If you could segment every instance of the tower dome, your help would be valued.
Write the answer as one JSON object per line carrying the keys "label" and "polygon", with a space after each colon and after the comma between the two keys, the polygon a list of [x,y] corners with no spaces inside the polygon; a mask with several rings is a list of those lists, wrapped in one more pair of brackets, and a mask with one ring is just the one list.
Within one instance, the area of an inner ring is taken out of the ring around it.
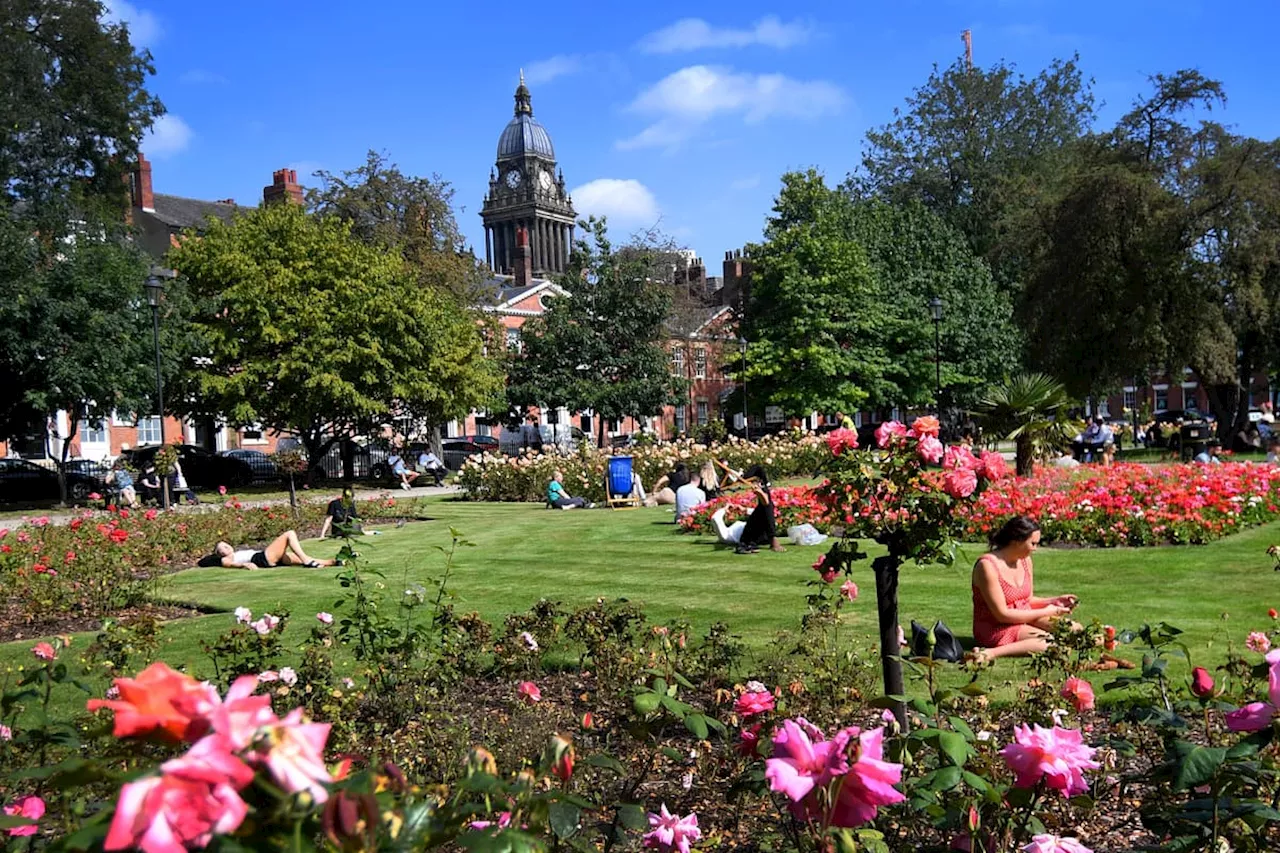
{"label": "tower dome", "polygon": [[530,93],[521,74],[520,82],[515,93],[515,105],[514,116],[504,129],[498,143],[497,156],[499,160],[530,155],[536,155],[555,160],[554,149],[549,135],[546,130],[533,116]]}

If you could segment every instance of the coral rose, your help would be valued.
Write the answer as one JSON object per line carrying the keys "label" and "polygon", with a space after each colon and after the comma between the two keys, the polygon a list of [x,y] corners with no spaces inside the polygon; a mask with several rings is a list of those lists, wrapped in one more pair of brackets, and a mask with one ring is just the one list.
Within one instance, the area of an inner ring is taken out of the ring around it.
{"label": "coral rose", "polygon": [[1069,700],[1077,712],[1093,709],[1095,705],[1095,696],[1092,686],[1088,681],[1074,676],[1066,679],[1061,690],[1061,696]]}
{"label": "coral rose", "polygon": [[919,417],[912,423],[911,427],[910,434],[916,437],[932,436],[937,437],[940,430],[940,420],[936,417],[927,415]]}
{"label": "coral rose", "polygon": [[117,700],[91,700],[86,704],[89,712],[108,707],[115,712],[113,735],[118,738],[152,736],[168,742],[195,741],[209,729],[208,715],[219,705],[220,699],[215,689],[173,669],[163,662],[156,662],[145,669],[135,678],[115,679],[114,684],[121,698]]}
{"label": "coral rose", "polygon": [[985,451],[980,454],[978,469],[979,473],[988,480],[998,480],[1005,476],[1007,472],[1006,460],[999,452]]}

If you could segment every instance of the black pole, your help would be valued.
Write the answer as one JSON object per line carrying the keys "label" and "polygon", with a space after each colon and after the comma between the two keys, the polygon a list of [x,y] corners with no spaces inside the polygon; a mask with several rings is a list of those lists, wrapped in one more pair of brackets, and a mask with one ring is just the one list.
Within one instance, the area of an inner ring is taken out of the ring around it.
{"label": "black pole", "polygon": [[[876,594],[881,652],[882,676],[886,696],[904,696],[904,686],[899,638],[898,603],[898,560],[890,554],[875,558],[872,565],[876,580]],[[903,731],[907,730],[906,705],[900,700],[892,700],[889,706]]]}
{"label": "black pole", "polygon": [[743,384],[743,392],[742,411],[743,419],[744,439],[749,440],[749,432],[747,416],[747,391],[746,362],[746,347],[745,342],[741,348],[742,360]]}
{"label": "black pole", "polygon": [[941,414],[940,385],[940,320],[935,318],[934,322],[935,328],[935,408],[939,415]]}
{"label": "black pole", "polygon": [[[153,330],[156,366],[156,392],[159,427],[160,451],[164,448],[166,443],[164,417],[162,366],[159,336],[159,305],[152,305],[153,319]],[[157,467],[157,473],[161,481],[162,508],[167,511],[170,506],[168,487],[168,474],[160,472]]]}

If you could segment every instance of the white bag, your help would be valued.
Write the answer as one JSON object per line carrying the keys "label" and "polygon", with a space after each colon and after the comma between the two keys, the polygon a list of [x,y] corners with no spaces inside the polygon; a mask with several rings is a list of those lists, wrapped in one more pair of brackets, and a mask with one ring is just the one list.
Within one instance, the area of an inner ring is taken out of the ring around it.
{"label": "white bag", "polygon": [[820,532],[812,525],[806,523],[788,528],[787,535],[792,543],[805,546],[818,545],[826,541],[828,537]]}

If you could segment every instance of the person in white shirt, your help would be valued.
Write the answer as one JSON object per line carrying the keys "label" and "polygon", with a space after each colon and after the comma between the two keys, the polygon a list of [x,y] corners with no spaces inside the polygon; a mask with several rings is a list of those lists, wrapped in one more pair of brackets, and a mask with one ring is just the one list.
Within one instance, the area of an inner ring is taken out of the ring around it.
{"label": "person in white shirt", "polygon": [[706,493],[700,488],[701,482],[699,475],[691,474],[689,483],[679,488],[676,493],[676,511],[675,516],[677,522],[693,512],[694,508],[706,502]]}
{"label": "person in white shirt", "polygon": [[421,453],[418,458],[418,465],[422,472],[433,477],[436,486],[442,486],[445,478],[446,472],[445,466],[429,447]]}

